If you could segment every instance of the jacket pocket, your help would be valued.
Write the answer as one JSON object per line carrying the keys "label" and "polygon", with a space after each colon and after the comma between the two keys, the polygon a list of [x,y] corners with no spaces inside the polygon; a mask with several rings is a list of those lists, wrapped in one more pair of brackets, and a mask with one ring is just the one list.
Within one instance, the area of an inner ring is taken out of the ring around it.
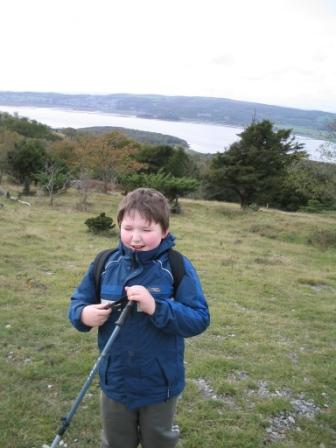
{"label": "jacket pocket", "polygon": [[167,386],[169,387],[175,384],[177,375],[177,364],[176,359],[167,361],[159,358],[155,358],[155,359],[145,365],[141,369],[141,374],[143,381],[149,385],[158,386]]}
{"label": "jacket pocket", "polygon": [[120,365],[120,358],[116,357],[112,359],[111,356],[109,356],[102,360],[99,370],[100,378],[103,385],[109,386],[115,382],[119,382],[122,377],[122,369]]}

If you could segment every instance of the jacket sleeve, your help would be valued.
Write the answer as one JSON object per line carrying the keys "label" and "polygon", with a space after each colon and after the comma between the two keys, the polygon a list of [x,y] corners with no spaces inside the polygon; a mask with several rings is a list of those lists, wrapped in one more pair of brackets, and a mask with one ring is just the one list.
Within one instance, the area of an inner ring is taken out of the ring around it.
{"label": "jacket sleeve", "polygon": [[90,331],[92,327],[90,327],[82,323],[81,318],[81,314],[84,307],[96,303],[96,295],[94,281],[92,272],[93,266],[93,262],[87,271],[78,287],[74,291],[72,295],[68,311],[68,315],[69,319],[74,327],[78,330],[84,332]]}
{"label": "jacket sleeve", "polygon": [[210,322],[210,317],[207,305],[197,273],[189,260],[184,256],[185,274],[177,290],[175,300],[156,300],[156,308],[154,313],[150,318],[154,326],[160,329],[165,333],[178,335],[184,337],[190,337],[202,333],[208,326]]}

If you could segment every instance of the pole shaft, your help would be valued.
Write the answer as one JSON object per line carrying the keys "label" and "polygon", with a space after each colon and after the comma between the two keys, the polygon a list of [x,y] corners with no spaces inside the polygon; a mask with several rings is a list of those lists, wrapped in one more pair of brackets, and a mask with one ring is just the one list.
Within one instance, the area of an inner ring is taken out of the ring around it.
{"label": "pole shaft", "polygon": [[59,429],[55,438],[50,448],[56,448],[61,440],[61,436],[64,434],[68,427],[80,404],[91,384],[102,360],[106,355],[109,351],[111,347],[127,317],[130,311],[133,306],[134,302],[129,301],[121,313],[119,319],[115,323],[115,327],[112,333],[103,349],[94,365],[89,374],[78,395],[74,401],[71,408],[66,417],[62,418],[63,422]]}

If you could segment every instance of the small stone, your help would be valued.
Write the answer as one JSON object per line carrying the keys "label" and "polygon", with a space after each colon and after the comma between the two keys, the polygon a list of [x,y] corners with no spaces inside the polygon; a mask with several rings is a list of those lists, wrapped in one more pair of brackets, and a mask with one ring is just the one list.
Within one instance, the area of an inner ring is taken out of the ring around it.
{"label": "small stone", "polygon": [[11,328],[11,326],[12,325],[8,324],[4,327],[7,329]]}
{"label": "small stone", "polygon": [[8,353],[6,358],[8,359],[6,360],[13,360],[14,358],[14,352],[12,351]]}

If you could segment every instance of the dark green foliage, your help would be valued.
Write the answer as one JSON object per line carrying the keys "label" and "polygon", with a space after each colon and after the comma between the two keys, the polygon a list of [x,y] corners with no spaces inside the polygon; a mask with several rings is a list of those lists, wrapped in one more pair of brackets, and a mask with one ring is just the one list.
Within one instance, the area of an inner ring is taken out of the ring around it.
{"label": "dark green foliage", "polygon": [[308,199],[307,205],[300,207],[300,211],[308,212],[313,213],[319,213],[326,209],[325,205],[318,200],[316,199],[310,199],[309,201]]}
{"label": "dark green foliage", "polygon": [[277,206],[290,211],[300,209],[311,212],[315,212],[323,210],[336,208],[336,165],[316,162],[309,160],[301,160],[290,165],[287,171],[287,176],[282,189],[278,197]]}
{"label": "dark green foliage", "polygon": [[165,169],[168,164],[170,159],[173,155],[174,151],[174,147],[167,145],[144,145],[138,152],[137,156],[137,160],[142,163],[145,163],[147,166],[146,173],[154,173],[161,169]]}
{"label": "dark green foliage", "polygon": [[180,178],[174,177],[170,174],[166,174],[161,171],[161,172],[154,174],[137,173],[120,178],[120,183],[127,192],[139,187],[147,187],[154,188],[162,192],[172,204],[174,202],[173,211],[177,212],[181,210],[178,205],[178,198],[194,191],[199,187],[199,182],[195,179],[183,177]]}
{"label": "dark green foliage", "polygon": [[7,113],[0,112],[0,129],[5,129],[16,132],[16,133],[25,137],[32,138],[41,138],[49,140],[55,140],[59,139],[55,132],[49,127],[45,125],[34,120],[31,120],[25,117],[13,116]]}
{"label": "dark green foliage", "polygon": [[109,217],[103,212],[100,215],[94,218],[90,218],[85,221],[85,223],[88,227],[89,231],[95,234],[105,234],[111,232],[115,226],[115,224],[113,224],[113,219]]}
{"label": "dark green foliage", "polygon": [[215,190],[230,189],[239,197],[241,207],[246,207],[253,203],[260,205],[275,204],[287,174],[287,167],[294,161],[306,157],[306,153],[302,150],[302,145],[295,142],[290,130],[281,129],[277,131],[273,130],[273,125],[268,119],[258,123],[254,122],[240,134],[241,140],[232,144],[226,152],[217,154],[212,161],[208,180]]}
{"label": "dark green foliage", "polygon": [[169,160],[166,169],[166,171],[176,177],[192,177],[199,178],[199,171],[192,157],[187,154],[183,148],[179,147],[174,149],[174,152],[172,156]]}
{"label": "dark green foliage", "polygon": [[136,156],[137,160],[147,166],[142,171],[148,174],[155,173],[159,171],[170,174],[175,177],[198,177],[198,170],[191,156],[189,156],[181,146],[176,148],[168,145],[143,145],[139,150]]}
{"label": "dark green foliage", "polygon": [[45,162],[47,158],[46,151],[42,142],[36,139],[23,139],[22,141],[15,143],[14,148],[8,152],[8,165],[12,175],[24,185],[23,194],[30,194],[30,185],[35,179],[35,175],[42,170]]}

